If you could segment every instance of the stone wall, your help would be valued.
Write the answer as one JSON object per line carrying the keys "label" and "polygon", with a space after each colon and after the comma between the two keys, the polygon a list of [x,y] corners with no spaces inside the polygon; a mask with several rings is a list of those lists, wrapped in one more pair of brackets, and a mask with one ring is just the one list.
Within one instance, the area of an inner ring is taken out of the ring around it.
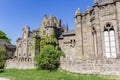
{"label": "stone wall", "polygon": [[10,59],[6,61],[5,68],[7,69],[11,68],[20,69],[34,69],[35,68],[35,64],[34,60],[28,60],[24,61],[26,60],[22,61],[17,59]]}
{"label": "stone wall", "polygon": [[110,75],[120,75],[120,59],[108,59],[94,60],[96,59],[92,60],[69,60],[66,58],[62,58],[61,60],[61,64],[60,68],[66,71],[72,72],[75,73],[91,74],[95,74]]}

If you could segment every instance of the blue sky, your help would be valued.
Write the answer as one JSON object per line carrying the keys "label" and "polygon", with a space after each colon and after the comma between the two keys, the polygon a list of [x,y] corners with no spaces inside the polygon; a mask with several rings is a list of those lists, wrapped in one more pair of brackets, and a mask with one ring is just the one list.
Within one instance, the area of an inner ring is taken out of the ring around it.
{"label": "blue sky", "polygon": [[0,30],[4,31],[11,40],[12,44],[16,44],[16,39],[22,35],[22,29],[25,25],[29,25],[32,31],[33,30],[39,28],[44,14],[47,14],[49,16],[50,12],[51,13],[58,18],[60,18],[64,24],[68,24],[69,28],[70,29],[74,29],[74,14],[78,7],[79,9],[80,7],[81,12],[85,12],[87,7],[88,6],[92,7],[93,3],[94,0],[0,0]]}

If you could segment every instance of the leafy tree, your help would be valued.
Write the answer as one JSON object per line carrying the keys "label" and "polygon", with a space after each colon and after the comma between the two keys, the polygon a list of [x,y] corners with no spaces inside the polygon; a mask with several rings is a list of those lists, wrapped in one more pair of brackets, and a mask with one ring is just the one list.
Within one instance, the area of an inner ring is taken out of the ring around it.
{"label": "leafy tree", "polygon": [[[8,56],[7,54],[4,46],[0,45],[0,72],[2,68],[3,70],[5,62]],[[8,38],[4,32],[0,30],[0,41],[4,41],[8,43],[10,43],[11,40]]]}
{"label": "leafy tree", "polygon": [[8,43],[12,43],[9,41],[11,41],[6,35],[3,31],[0,30],[0,41],[6,41]]}
{"label": "leafy tree", "polygon": [[46,36],[41,40],[40,45],[40,53],[36,55],[35,59],[37,64],[37,67],[42,69],[53,70],[58,68],[60,63],[60,56],[64,55],[63,54],[63,53],[60,49],[57,44],[58,42],[56,38],[54,37],[56,36]]}
{"label": "leafy tree", "polygon": [[58,48],[51,45],[47,45],[45,46],[44,47],[41,51],[36,57],[36,60],[38,68],[50,70],[53,70],[58,68],[60,63],[60,56],[64,53],[58,49]]}
{"label": "leafy tree", "polygon": [[5,55],[7,55],[4,47],[2,46],[0,46],[0,69],[3,69],[4,67],[5,61],[7,58],[7,56]]}

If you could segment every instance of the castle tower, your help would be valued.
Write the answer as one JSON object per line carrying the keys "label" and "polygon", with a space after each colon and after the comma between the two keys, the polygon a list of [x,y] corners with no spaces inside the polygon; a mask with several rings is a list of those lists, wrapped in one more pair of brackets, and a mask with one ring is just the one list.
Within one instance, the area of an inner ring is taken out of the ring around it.
{"label": "castle tower", "polygon": [[58,38],[59,37],[61,33],[60,30],[62,25],[61,24],[61,19],[58,19],[51,14],[50,15],[48,18],[46,15],[43,17],[42,23],[40,27],[40,31],[39,29],[40,33],[41,36],[47,35],[48,36],[54,35]]}
{"label": "castle tower", "polygon": [[24,29],[23,27],[22,38],[22,48],[23,52],[21,56],[25,59],[26,57],[27,59],[28,53],[28,40],[30,29],[31,28],[27,26],[26,25]]}
{"label": "castle tower", "polygon": [[29,36],[30,27],[26,26],[23,28],[22,37],[23,39],[27,39]]}
{"label": "castle tower", "polygon": [[76,29],[75,27],[76,40],[77,44],[76,42],[76,52],[77,50],[76,54],[79,59],[81,59],[84,55],[83,49],[83,45],[82,32],[82,15],[79,8],[78,9],[75,13],[75,18],[74,16],[75,20],[75,25]]}

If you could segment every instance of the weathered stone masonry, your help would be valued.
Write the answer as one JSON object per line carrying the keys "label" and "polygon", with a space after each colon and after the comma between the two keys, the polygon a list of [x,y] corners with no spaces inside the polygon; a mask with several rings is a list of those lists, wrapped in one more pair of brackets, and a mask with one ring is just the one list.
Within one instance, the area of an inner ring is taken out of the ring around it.
{"label": "weathered stone masonry", "polygon": [[[68,32],[69,34],[64,33],[63,37],[59,39],[61,49],[65,52],[65,57],[62,57],[61,60],[61,68],[64,70],[77,73],[96,74],[105,74],[120,75],[119,64],[120,66],[120,39],[119,35],[120,31],[119,32],[120,24],[120,19],[119,21],[120,15],[120,0],[101,0],[99,3],[98,0],[94,0],[94,5],[92,9],[91,9],[88,7],[85,13],[81,13],[79,8],[75,13],[75,30],[71,32],[69,30]],[[73,44],[74,46],[74,47],[72,46]]]}
{"label": "weathered stone masonry", "polygon": [[39,29],[31,31],[30,32],[30,28],[29,26],[25,26],[23,29],[22,34],[22,38],[18,38],[16,42],[17,43],[16,46],[16,51],[13,59],[7,60],[5,67],[8,68],[13,68],[24,69],[28,69],[35,68],[35,64],[34,59],[35,55],[40,52],[40,40],[45,38],[42,36],[45,35],[49,36],[53,35],[56,35],[57,40],[58,39],[62,33],[62,32],[67,31],[67,27],[65,25],[61,24],[61,20],[56,18],[57,17],[52,16],[52,13],[48,18],[46,15],[43,17],[42,24],[41,24]]}

